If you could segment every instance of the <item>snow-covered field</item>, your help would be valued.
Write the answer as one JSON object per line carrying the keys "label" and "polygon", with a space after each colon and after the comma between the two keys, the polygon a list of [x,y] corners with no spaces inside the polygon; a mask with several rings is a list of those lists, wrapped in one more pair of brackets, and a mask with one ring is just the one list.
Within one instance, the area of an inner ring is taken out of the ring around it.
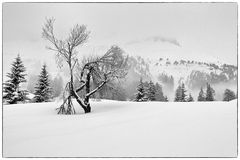
{"label": "snow-covered field", "polygon": [[89,114],[82,114],[81,108],[75,105],[78,109],[78,114],[69,116],[63,115],[57,115],[55,109],[60,104],[53,102],[49,103],[33,104],[3,105],[3,156],[6,157],[237,157],[237,101],[227,102],[215,102],[211,103],[205,102],[181,103],[167,102],[121,102],[104,100],[100,102],[92,102],[92,106],[93,112]]}

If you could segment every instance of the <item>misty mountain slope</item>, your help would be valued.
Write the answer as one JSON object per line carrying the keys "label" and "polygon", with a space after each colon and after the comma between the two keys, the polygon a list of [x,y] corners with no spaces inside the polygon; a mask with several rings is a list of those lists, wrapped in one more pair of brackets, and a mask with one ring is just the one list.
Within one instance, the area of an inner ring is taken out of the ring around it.
{"label": "misty mountain slope", "polygon": [[[224,84],[226,88],[222,88],[218,91],[222,94],[224,90],[228,87],[236,92],[237,86],[237,66],[225,64],[218,61],[214,62],[201,62],[190,60],[182,60],[184,59],[179,60],[166,58],[146,59],[139,57],[130,57],[130,61],[131,67],[127,76],[128,82],[132,85],[127,85],[128,87],[132,86],[137,87],[133,85],[139,82],[141,76],[145,82],[151,80],[159,83],[163,86],[163,90],[169,95],[173,96],[173,93],[179,84],[183,82],[186,86],[188,90],[193,91],[199,91],[201,87],[205,88],[207,82],[211,84],[211,85],[216,86],[217,91],[220,86]],[[222,95],[217,95],[218,100],[222,99]],[[195,96],[196,98],[196,93],[193,93]]]}
{"label": "misty mountain slope", "polygon": [[123,157],[207,157],[234,157],[237,153],[237,113],[237,101],[225,102],[210,102],[176,103],[170,102],[166,103],[162,102],[124,102],[104,100],[98,102],[91,102],[93,112],[88,114],[81,114],[84,112],[74,101],[78,114],[69,116],[63,115],[57,115],[55,109],[61,104],[53,102],[47,103],[29,104],[3,105],[3,156],[6,157]]}
{"label": "misty mountain slope", "polygon": [[[231,81],[231,80],[236,81],[237,79],[237,67],[233,65],[222,64],[201,62],[186,60],[172,61],[167,58],[167,59],[160,58],[157,60],[148,60],[150,59],[144,60],[142,57],[138,57],[134,60],[138,60],[136,64],[132,66],[136,72],[140,75],[144,77],[146,76],[150,77],[153,81],[161,81],[161,75],[173,76],[174,80],[174,84],[178,85],[181,81],[185,83],[188,82],[190,83],[197,78],[200,79],[198,78],[204,79],[210,83],[215,83]],[[196,86],[191,86],[194,87]]]}

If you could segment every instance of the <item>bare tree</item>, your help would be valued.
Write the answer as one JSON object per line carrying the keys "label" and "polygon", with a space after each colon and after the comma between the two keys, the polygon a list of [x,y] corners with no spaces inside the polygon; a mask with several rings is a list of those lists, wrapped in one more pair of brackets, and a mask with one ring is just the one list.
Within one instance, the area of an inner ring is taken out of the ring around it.
{"label": "bare tree", "polygon": [[[47,19],[47,20],[43,28],[42,36],[44,38],[52,43],[53,47],[46,47],[49,49],[57,52],[57,56],[58,64],[62,65],[62,61],[68,63],[70,80],[66,85],[65,90],[63,94],[63,104],[57,109],[59,109],[58,113],[65,114],[74,114],[75,112],[72,101],[72,97],[74,97],[87,114],[88,113],[91,112],[91,109],[89,101],[90,96],[96,92],[108,82],[124,77],[127,73],[127,58],[124,54],[123,50],[117,46],[113,46],[102,56],[96,57],[92,57],[84,58],[81,63],[78,62],[77,55],[76,47],[80,46],[86,42],[89,36],[90,32],[86,30],[86,26],[82,25],[83,26],[76,25],[70,32],[69,37],[65,40],[58,40],[54,34],[53,27],[54,19]],[[74,77],[80,82],[80,86],[77,88],[74,87]],[[98,86],[90,91],[91,79]],[[85,96],[80,97],[77,93],[85,88]],[[76,73],[74,75],[74,68]]]}

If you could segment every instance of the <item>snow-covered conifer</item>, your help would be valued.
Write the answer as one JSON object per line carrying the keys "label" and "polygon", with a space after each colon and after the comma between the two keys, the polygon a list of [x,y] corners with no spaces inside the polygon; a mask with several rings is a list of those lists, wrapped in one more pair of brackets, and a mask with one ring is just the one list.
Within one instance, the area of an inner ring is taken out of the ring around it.
{"label": "snow-covered conifer", "polygon": [[135,101],[139,102],[140,101],[144,101],[144,97],[145,95],[144,90],[144,86],[142,80],[142,78],[140,78],[140,81],[137,87],[137,93],[135,99]]}
{"label": "snow-covered conifer", "polygon": [[184,83],[182,83],[181,90],[181,102],[186,102],[186,93],[185,95],[186,91]]}
{"label": "snow-covered conifer", "polygon": [[226,89],[224,93],[224,96],[223,101],[230,101],[237,98],[236,97],[236,96],[234,92],[229,89]]}
{"label": "snow-covered conifer", "polygon": [[181,96],[182,98],[181,94],[182,94],[181,90],[181,86],[179,85],[177,89],[176,88],[175,97],[174,101],[176,102],[180,102],[181,100]]}
{"label": "snow-covered conifer", "polygon": [[209,83],[207,83],[207,87],[206,96],[206,101],[214,101],[214,96],[215,92],[213,88],[211,87]]}
{"label": "snow-covered conifer", "polygon": [[191,94],[189,94],[187,101],[189,102],[193,102],[194,100]]}
{"label": "snow-covered conifer", "polygon": [[157,100],[156,99],[156,91],[154,83],[151,81],[149,83],[149,88],[147,90],[148,100],[153,101]]}
{"label": "snow-covered conifer", "polygon": [[26,97],[26,91],[20,89],[20,84],[24,82],[26,82],[25,76],[27,75],[24,73],[26,70],[21,59],[19,53],[16,59],[15,57],[15,61],[12,64],[11,73],[7,73],[7,77],[10,79],[4,83],[3,90],[4,93],[3,100],[10,104],[14,104],[18,102],[19,101],[25,101]]}
{"label": "snow-covered conifer", "polygon": [[201,89],[199,93],[198,100],[199,101],[205,101],[205,97],[204,92],[201,86]]}
{"label": "snow-covered conifer", "polygon": [[36,84],[35,91],[35,96],[34,98],[35,102],[46,102],[50,101],[52,95],[50,94],[52,93],[49,80],[49,76],[47,71],[46,69],[46,65],[44,64],[42,68],[41,72],[39,76],[38,83]]}

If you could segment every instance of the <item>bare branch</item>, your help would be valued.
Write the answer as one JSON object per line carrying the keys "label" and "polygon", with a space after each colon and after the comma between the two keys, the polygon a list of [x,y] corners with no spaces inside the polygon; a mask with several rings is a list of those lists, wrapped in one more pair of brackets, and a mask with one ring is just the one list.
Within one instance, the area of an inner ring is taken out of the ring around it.
{"label": "bare branch", "polygon": [[86,31],[86,27],[85,25],[81,25],[81,26],[77,24],[73,29],[72,28],[69,36],[70,37],[66,40],[70,45],[70,49],[71,51],[77,46],[84,43],[88,40],[90,32],[88,31]]}
{"label": "bare branch", "polygon": [[70,63],[72,58],[74,59],[76,57],[74,57],[77,53],[74,49],[78,46],[86,42],[89,37],[90,32],[88,31],[87,30],[85,25],[80,25],[82,26],[76,25],[71,31],[69,37],[65,40],[58,40],[55,36],[54,31],[54,27],[53,27],[55,19],[51,18],[50,19],[46,19],[46,23],[44,25],[42,29],[42,37],[47,40],[53,44],[53,47],[48,47],[48,49],[49,49],[59,53],[58,57],[62,57],[64,58],[66,62]]}
{"label": "bare branch", "polygon": [[80,91],[85,87],[86,83],[85,81],[85,83],[81,85],[77,90],[76,88],[76,92],[79,92]]}
{"label": "bare branch", "polygon": [[76,91],[73,91],[73,95],[76,99],[79,104],[83,107],[87,107],[86,106],[79,96],[77,95]]}
{"label": "bare branch", "polygon": [[86,97],[89,97],[96,92],[102,87],[105,86],[103,85],[107,83],[107,80],[106,80],[104,81],[97,87],[93,90],[87,94],[86,93]]}

